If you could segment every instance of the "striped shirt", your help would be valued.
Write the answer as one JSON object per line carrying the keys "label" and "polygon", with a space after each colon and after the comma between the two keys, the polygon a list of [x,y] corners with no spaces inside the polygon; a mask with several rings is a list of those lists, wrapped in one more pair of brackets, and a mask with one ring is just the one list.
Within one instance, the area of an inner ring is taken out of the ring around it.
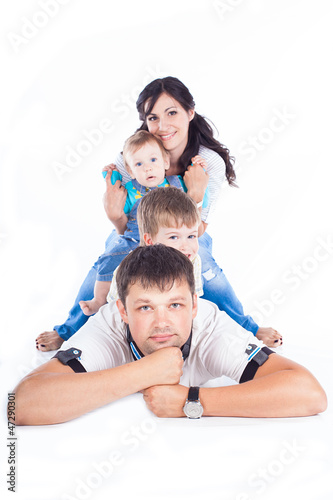
{"label": "striped shirt", "polygon": [[[202,221],[209,223],[212,214],[215,208],[221,189],[223,182],[225,179],[225,165],[224,161],[218,153],[204,146],[200,146],[198,154],[207,162],[207,168],[206,170],[209,176],[209,181],[208,185],[209,191],[209,202],[207,208],[202,208],[201,217]],[[124,186],[131,178],[124,165],[123,160],[122,153],[119,153],[115,161],[116,167],[123,177],[121,181]]]}

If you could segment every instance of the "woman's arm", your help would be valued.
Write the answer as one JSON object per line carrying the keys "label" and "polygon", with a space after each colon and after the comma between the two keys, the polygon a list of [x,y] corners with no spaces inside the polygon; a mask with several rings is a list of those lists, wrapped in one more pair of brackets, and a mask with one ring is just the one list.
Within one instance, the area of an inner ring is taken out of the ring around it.
{"label": "woman's arm", "polygon": [[106,181],[106,191],[103,198],[104,206],[107,215],[109,219],[115,227],[118,234],[124,234],[127,225],[128,219],[124,212],[124,207],[126,202],[127,194],[126,190],[119,180],[116,181],[114,185],[111,182],[111,177],[114,166],[115,169],[115,165],[111,164],[105,179]]}
{"label": "woman's arm", "polygon": [[202,202],[208,185],[209,176],[206,170],[207,166],[206,162],[201,158],[201,157],[197,156],[192,159],[192,165],[188,166],[183,178],[187,189],[187,194],[197,203]]}
{"label": "woman's arm", "polygon": [[205,160],[206,164],[207,164],[206,171],[209,177],[208,190],[208,205],[202,208],[202,221],[206,223],[206,224],[210,222],[210,218],[221,195],[222,186],[226,179],[225,174],[226,167],[223,158],[217,153],[205,147],[201,146],[199,150],[199,154],[201,158]]}
{"label": "woman's arm", "polygon": [[[184,175],[183,179],[187,189],[187,193],[193,200],[197,204],[202,202],[208,185],[209,177],[205,170],[207,166],[206,162],[198,156],[193,158],[192,159],[192,165],[189,166]],[[200,237],[206,230],[208,224],[201,220],[198,230],[198,236]],[[201,206],[198,209],[201,217],[202,210]]]}
{"label": "woman's arm", "polygon": [[202,201],[209,181],[209,189],[208,206],[200,210],[202,221],[199,227],[199,236],[205,232],[209,221],[209,217],[215,206],[220,194],[222,185],[225,179],[225,165],[222,157],[215,152],[205,147],[200,147],[198,155],[192,158],[193,165],[189,166],[184,175],[184,181],[188,189],[188,193],[196,203]]}

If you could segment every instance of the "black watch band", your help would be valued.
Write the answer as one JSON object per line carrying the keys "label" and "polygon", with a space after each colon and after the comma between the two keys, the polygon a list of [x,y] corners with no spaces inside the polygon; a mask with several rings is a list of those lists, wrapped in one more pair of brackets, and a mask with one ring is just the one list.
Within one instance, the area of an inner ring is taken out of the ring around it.
{"label": "black watch band", "polygon": [[188,401],[199,401],[199,387],[191,387],[189,388],[188,397]]}

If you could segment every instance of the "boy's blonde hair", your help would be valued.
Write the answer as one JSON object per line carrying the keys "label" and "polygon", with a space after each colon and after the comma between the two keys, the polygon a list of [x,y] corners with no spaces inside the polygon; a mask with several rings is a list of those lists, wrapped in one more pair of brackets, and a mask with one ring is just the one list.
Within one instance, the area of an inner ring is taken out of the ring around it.
{"label": "boy's blonde hair", "polygon": [[139,205],[137,213],[137,219],[140,235],[140,245],[144,247],[144,234],[149,233],[151,237],[155,237],[161,227],[174,227],[178,228],[185,224],[188,227],[199,226],[201,219],[195,202],[183,191],[175,187],[164,187],[156,188],[143,197]]}
{"label": "boy's blonde hair", "polygon": [[133,154],[147,143],[156,144],[160,149],[164,159],[169,159],[169,154],[165,149],[161,140],[156,137],[147,131],[143,130],[139,130],[134,134],[127,139],[124,145],[123,150],[123,156],[124,164],[128,172],[131,173],[131,169],[128,163],[127,159],[129,154]]}

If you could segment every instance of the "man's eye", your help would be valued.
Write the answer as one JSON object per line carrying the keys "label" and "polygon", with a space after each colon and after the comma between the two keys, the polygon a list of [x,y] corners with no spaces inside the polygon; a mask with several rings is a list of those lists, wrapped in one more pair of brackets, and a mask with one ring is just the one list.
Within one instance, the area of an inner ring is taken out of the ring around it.
{"label": "man's eye", "polygon": [[176,309],[180,308],[181,306],[181,304],[177,303],[173,303],[172,305],[171,303],[171,308]]}
{"label": "man's eye", "polygon": [[151,308],[148,306],[142,306],[141,305],[140,310],[145,311],[147,311]]}

